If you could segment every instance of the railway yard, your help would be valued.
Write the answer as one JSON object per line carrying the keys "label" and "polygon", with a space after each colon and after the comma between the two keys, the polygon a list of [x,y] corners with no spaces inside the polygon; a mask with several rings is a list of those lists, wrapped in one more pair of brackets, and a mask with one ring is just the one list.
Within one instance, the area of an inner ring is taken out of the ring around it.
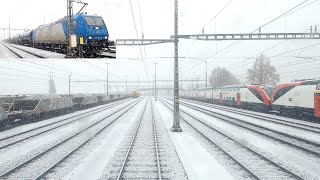
{"label": "railway yard", "polygon": [[141,0],[136,1],[102,0],[91,1],[81,0],[54,1],[44,0],[24,1],[4,1],[0,15],[0,180],[38,180],[42,179],[75,180],[118,180],[122,179],[139,180],[189,180],[320,180],[320,58],[318,49],[320,37],[319,26],[320,0],[282,0],[221,1]]}
{"label": "railway yard", "polygon": [[142,97],[121,99],[109,103],[32,123],[22,125],[0,132],[0,177],[6,179],[320,179],[320,124],[268,114],[184,99],[181,99],[180,106],[181,133],[171,131],[173,120],[173,104],[172,97],[159,97],[156,102],[153,97]]}
{"label": "railway yard", "polygon": [[[65,58],[66,55],[62,53],[53,52],[49,50],[39,49],[31,47],[18,45],[16,44],[12,44],[1,42],[0,43],[0,59],[58,59]],[[108,49],[101,51],[98,55],[97,53],[96,57],[101,58],[116,58],[116,52],[115,47],[110,47],[109,51]]]}

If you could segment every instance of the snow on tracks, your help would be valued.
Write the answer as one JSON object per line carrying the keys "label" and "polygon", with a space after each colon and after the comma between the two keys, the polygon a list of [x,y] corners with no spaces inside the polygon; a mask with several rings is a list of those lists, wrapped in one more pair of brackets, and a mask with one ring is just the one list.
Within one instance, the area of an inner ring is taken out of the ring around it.
{"label": "snow on tracks", "polygon": [[148,101],[145,106],[139,117],[127,135],[127,137],[119,148],[115,155],[113,160],[109,165],[101,179],[173,179],[171,178],[187,179],[182,166],[176,156],[177,156],[163,123],[159,117],[159,115],[155,113],[155,107],[152,102]]}
{"label": "snow on tracks", "polygon": [[92,124],[88,124],[88,126],[83,128],[79,128],[74,134],[70,134],[69,136],[54,144],[52,142],[50,147],[42,149],[40,152],[36,152],[30,156],[25,156],[20,162],[10,163],[1,166],[0,177],[5,177],[9,179],[24,178],[30,179],[35,179],[44,177],[54,168],[63,161],[69,156],[75,152],[81,147],[83,146],[93,138],[107,128],[120,117],[132,108],[140,100],[136,100],[128,104],[124,107],[122,107],[107,116],[100,119]]}
{"label": "snow on tracks", "polygon": [[[205,139],[209,140],[216,146],[226,155],[231,159],[246,172],[247,172],[250,177],[256,179],[268,179],[272,178],[281,179],[302,179],[300,176],[292,172],[281,165],[260,154],[253,150],[245,144],[242,143],[215,128],[209,124],[191,115],[186,112],[181,110],[180,112],[181,117],[185,122],[193,127],[197,131],[202,134]],[[172,110],[172,104],[166,101],[161,100],[168,108]]]}

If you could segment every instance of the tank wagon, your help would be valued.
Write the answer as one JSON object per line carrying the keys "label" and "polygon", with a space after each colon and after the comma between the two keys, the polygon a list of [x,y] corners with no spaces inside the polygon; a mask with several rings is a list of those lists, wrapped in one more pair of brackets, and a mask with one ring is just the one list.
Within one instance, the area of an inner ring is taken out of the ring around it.
{"label": "tank wagon", "polygon": [[[31,46],[43,49],[51,50],[56,52],[60,51],[65,53],[67,49],[68,37],[69,32],[67,27],[67,18],[65,17],[55,22],[48,24],[39,26],[38,28],[19,34],[8,41],[11,43],[15,43],[15,44]],[[109,35],[107,27],[104,20],[101,16],[93,15],[82,14],[74,14],[72,23],[74,31],[74,36],[75,34],[79,43],[79,37],[83,37],[83,48],[85,56],[90,56],[100,51],[104,48],[108,48],[109,44]]]}

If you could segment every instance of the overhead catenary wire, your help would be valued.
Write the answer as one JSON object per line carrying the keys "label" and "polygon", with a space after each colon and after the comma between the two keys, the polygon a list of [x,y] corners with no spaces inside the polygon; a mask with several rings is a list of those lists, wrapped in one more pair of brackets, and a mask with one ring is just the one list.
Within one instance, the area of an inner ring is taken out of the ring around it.
{"label": "overhead catenary wire", "polygon": [[[132,4],[131,0],[128,0],[130,5],[132,17],[135,30],[137,40],[138,38],[139,40],[139,37],[137,27],[134,13]],[[139,48],[141,59],[143,62],[146,75],[146,76],[148,79],[148,80],[150,79],[148,70],[147,63],[144,61],[141,47],[140,45]],[[140,6],[140,3],[139,4]]]}
{"label": "overhead catenary wire", "polygon": [[220,15],[232,2],[234,0],[230,0],[216,15],[212,18],[201,28],[200,32],[208,25]]}
{"label": "overhead catenary wire", "polygon": [[[31,60],[27,60],[23,59],[25,60],[7,60],[10,62],[14,62],[19,64],[20,65],[36,68],[36,67],[25,64],[28,63],[37,66],[39,66],[49,68],[53,70],[58,70],[53,72],[57,73],[58,72],[56,71],[64,72],[64,74],[60,73],[57,74],[59,74],[64,75],[72,73],[74,75],[89,78],[95,78],[97,77],[90,76],[76,72],[73,71],[69,69],[63,68],[58,68],[56,63],[54,66],[50,66],[42,64],[39,64],[38,59],[36,62]],[[49,60],[45,60],[46,63]],[[56,60],[57,59],[53,60],[56,61]],[[43,70],[42,68],[41,70]]]}
{"label": "overhead catenary wire", "polygon": [[306,0],[302,2],[288,10],[275,18],[264,24],[259,27],[252,32],[250,33],[253,33],[259,30],[259,29],[264,27],[281,18],[285,16],[286,15],[288,15],[288,13],[302,5],[311,0]]}
{"label": "overhead catenary wire", "polygon": [[[140,19],[141,33],[141,38],[144,39],[144,31],[143,22],[142,15],[141,11],[140,0],[138,0],[138,4]],[[145,46],[143,46],[144,50],[144,59],[146,56],[146,51]]]}
{"label": "overhead catenary wire", "polygon": [[[48,77],[48,74],[37,73],[35,72],[29,71],[18,69],[6,67],[0,67],[0,69],[4,69],[9,70],[22,72],[31,74],[44,76]],[[69,79],[67,77],[57,76],[57,78],[64,79]]]}
{"label": "overhead catenary wire", "polygon": [[[254,30],[249,34],[251,34],[255,32],[261,28],[266,26],[288,14],[295,9],[309,1],[311,0],[306,0],[296,5],[280,15],[275,18],[274,18],[266,23],[265,23]],[[211,58],[216,55],[231,47],[235,47],[240,41],[239,40],[230,44],[217,52],[210,55],[202,61],[206,61],[210,58]],[[200,65],[203,62],[200,62],[190,68],[184,72],[182,73],[184,74],[188,71],[189,71],[194,68]],[[211,62],[209,64],[213,62],[211,59]]]}
{"label": "overhead catenary wire", "polygon": [[[313,68],[309,68],[305,69],[303,68],[299,69],[304,71],[303,75],[305,76],[310,74],[307,73],[310,72],[316,71],[315,74],[318,70],[318,68],[311,67]],[[301,73],[297,73],[297,71],[295,70],[283,70],[278,72],[280,76],[284,74],[292,73],[296,73],[300,75],[301,77]],[[237,76],[240,76],[241,78],[245,78],[247,77],[244,77],[248,75],[247,71],[246,73],[237,74]],[[315,73],[310,73],[313,74]],[[318,58],[317,60],[319,60]],[[290,75],[291,77],[291,74]]]}
{"label": "overhead catenary wire", "polygon": [[[245,61],[250,59],[255,60],[256,58],[257,57],[277,47],[282,44],[283,44],[291,40],[283,40],[285,41],[281,41],[281,42],[276,44],[271,47],[264,50],[260,52],[254,56],[250,58],[247,58],[237,65],[236,65],[229,67],[229,70],[236,69],[242,67],[244,65],[254,64],[253,63],[255,62],[250,62],[245,64],[241,64]],[[308,28],[307,28],[302,32],[305,32],[309,30],[309,26]],[[274,56],[276,57],[272,57],[275,58],[279,56]],[[287,52],[287,51],[288,50],[284,51]],[[295,57],[294,55],[293,57]]]}
{"label": "overhead catenary wire", "polygon": [[[104,69],[89,62],[90,61],[83,60],[83,62],[85,62],[89,64],[95,68],[105,73],[107,71],[105,70]],[[109,72],[109,75],[111,75],[117,78],[122,79],[124,79],[119,76]]]}
{"label": "overhead catenary wire", "polygon": [[[208,25],[220,15],[232,2],[234,0],[231,0],[224,6],[223,7],[219,12],[218,10],[218,13],[213,16],[200,30],[199,32],[200,34],[203,29],[204,31],[204,28]],[[188,51],[192,48],[194,47],[194,41],[191,47],[190,47]],[[216,28],[216,22],[215,24],[215,30]]]}

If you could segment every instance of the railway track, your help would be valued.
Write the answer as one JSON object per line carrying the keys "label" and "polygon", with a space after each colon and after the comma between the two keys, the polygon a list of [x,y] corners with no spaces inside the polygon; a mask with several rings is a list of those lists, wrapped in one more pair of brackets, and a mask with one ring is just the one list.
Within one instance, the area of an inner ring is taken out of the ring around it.
{"label": "railway track", "polygon": [[110,48],[112,49],[105,49],[101,50],[101,52],[95,56],[99,57],[97,58],[116,58],[116,49],[114,48]]}
{"label": "railway track", "polygon": [[98,113],[117,106],[126,102],[129,102],[129,100],[121,100],[123,101],[112,103],[112,104],[97,108],[90,111],[88,111],[72,116],[56,121],[36,127],[31,129],[14,134],[10,135],[0,138],[0,150],[24,141],[26,140],[40,135],[54,130],[80,120],[90,116],[96,113]]}
{"label": "railway track", "polygon": [[64,161],[78,150],[85,145],[92,139],[108,128],[109,126],[125,114],[137,104],[142,100],[139,99],[132,102],[107,116],[100,119],[94,123],[82,129],[77,131],[66,138],[54,144],[50,144],[51,146],[41,151],[34,153],[34,155],[23,159],[23,160],[17,163],[12,163],[10,168],[7,166],[2,169],[0,173],[0,178],[13,179],[41,179],[45,178],[47,174],[51,172],[54,168]]}
{"label": "railway track", "polygon": [[146,103],[142,112],[140,115],[138,122],[133,132],[131,139],[125,143],[121,150],[122,154],[118,159],[118,161],[113,172],[109,178],[116,179],[162,179],[160,159],[159,154],[159,143],[158,134],[153,111],[153,107],[152,100],[149,98]]}
{"label": "railway track", "polygon": [[284,118],[280,118],[276,116],[271,117],[267,115],[264,115],[261,113],[258,114],[253,112],[249,112],[244,110],[237,109],[229,107],[225,107],[218,105],[196,101],[185,99],[184,100],[184,101],[193,103],[206,106],[217,109],[225,111],[242,115],[250,117],[261,120],[267,122],[277,123],[278,124],[290,127],[297,128],[305,130],[309,132],[320,133],[320,127],[315,126],[310,124],[298,122],[299,121],[293,121],[287,120]]}
{"label": "railway track", "polygon": [[305,153],[314,155],[319,158],[320,158],[320,144],[317,142],[305,139],[297,136],[282,132],[269,128],[256,124],[248,122],[239,118],[232,117],[228,115],[221,113],[205,109],[200,107],[185,103],[182,102],[181,104],[192,109],[203,113],[215,118],[217,118],[221,120],[229,123],[238,127],[242,128],[271,139],[290,146],[295,148]]}
{"label": "railway track", "polygon": [[[216,147],[221,150],[224,155],[225,155],[241,168],[253,179],[303,179],[301,176],[266,157],[260,154],[252,149],[246,145],[227,135],[221,131],[216,129],[207,123],[180,109],[180,118],[189,125],[196,131],[200,133],[204,138],[212,143]],[[170,103],[162,99],[159,99],[161,103],[162,103],[173,112],[173,105]]]}
{"label": "railway track", "polygon": [[7,45],[4,44],[2,45],[6,48],[16,56],[19,58],[23,58],[23,56],[22,56],[7,46]]}
{"label": "railway track", "polygon": [[9,44],[3,44],[4,46],[5,47],[19,58],[45,58],[45,57],[29,51],[23,49]]}

